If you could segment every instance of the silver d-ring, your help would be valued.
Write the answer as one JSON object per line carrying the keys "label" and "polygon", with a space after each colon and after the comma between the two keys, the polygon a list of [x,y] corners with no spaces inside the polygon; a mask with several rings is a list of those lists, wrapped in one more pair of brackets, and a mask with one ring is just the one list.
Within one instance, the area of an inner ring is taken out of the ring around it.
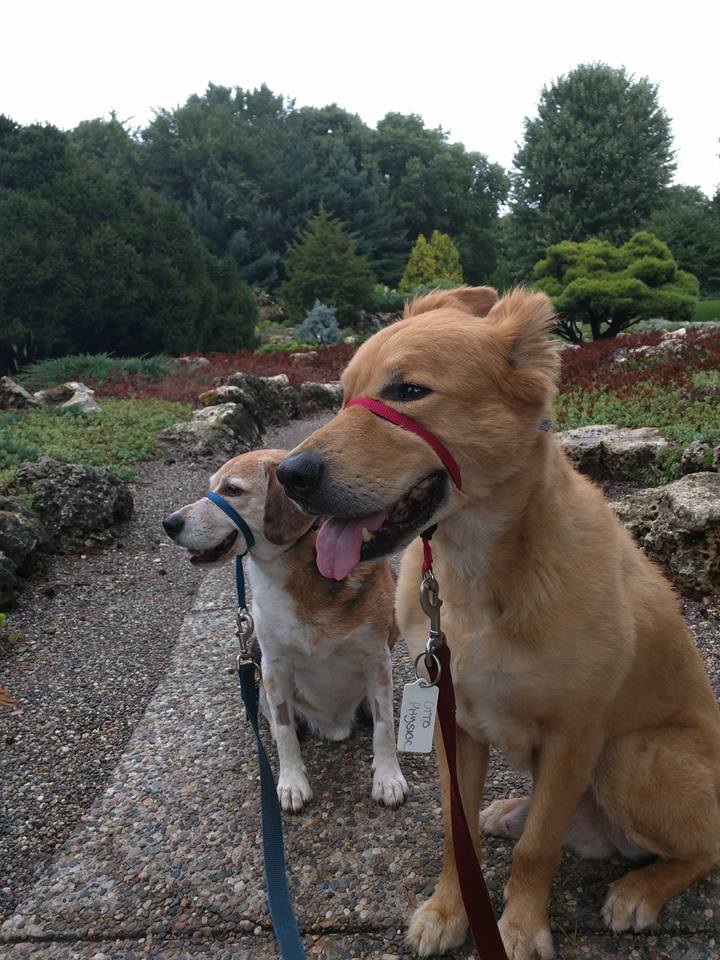
{"label": "silver d-ring", "polygon": [[427,662],[428,653],[422,652],[414,659],[414,670],[416,678],[422,687],[429,687],[438,686],[441,676],[442,670],[442,666],[436,654],[434,653],[430,655],[437,668],[437,673],[435,679],[429,682],[423,677],[418,674],[418,664],[422,658]]}

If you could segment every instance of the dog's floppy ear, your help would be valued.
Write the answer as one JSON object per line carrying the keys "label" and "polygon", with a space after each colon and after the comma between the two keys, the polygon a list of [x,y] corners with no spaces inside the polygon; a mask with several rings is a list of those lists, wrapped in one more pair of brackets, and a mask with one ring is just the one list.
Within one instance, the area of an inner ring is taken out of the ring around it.
{"label": "dog's floppy ear", "polygon": [[289,498],[276,476],[277,464],[268,462],[265,467],[268,482],[267,487],[264,520],[264,536],[271,543],[281,546],[286,546],[298,539],[311,527],[314,518],[306,515]]}
{"label": "dog's floppy ear", "polygon": [[439,289],[406,304],[404,311],[404,318],[410,318],[434,310],[446,307],[450,307],[461,310],[474,316],[481,317],[486,316],[498,300],[497,291],[490,287],[465,287],[446,290]]}
{"label": "dog's floppy ear", "polygon": [[560,359],[555,343],[547,337],[557,323],[555,311],[551,301],[544,293],[528,291],[522,288],[517,288],[502,298],[490,312],[487,319],[494,325],[495,332],[501,336],[507,366],[502,378],[503,386],[519,399],[531,403],[540,402],[552,398],[559,377]]}

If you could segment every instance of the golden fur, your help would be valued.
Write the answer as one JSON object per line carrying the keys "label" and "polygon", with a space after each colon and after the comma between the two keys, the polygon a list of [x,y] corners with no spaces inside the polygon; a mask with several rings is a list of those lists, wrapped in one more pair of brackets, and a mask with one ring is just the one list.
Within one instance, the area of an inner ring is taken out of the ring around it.
{"label": "golden fur", "polygon": [[[490,743],[498,746],[517,764],[533,771],[534,785],[531,803],[520,798],[491,805],[479,818],[483,830],[517,837],[500,928],[510,960],[553,956],[546,900],[563,841],[595,856],[614,851],[657,858],[612,884],[602,914],[612,931],[638,930],[653,922],[664,903],[720,860],[720,712],[670,585],[630,539],[596,488],[572,468],[555,437],[537,426],[551,411],[560,360],[547,334],[555,318],[545,295],[517,290],[499,300],[489,288],[436,292],[410,306],[403,320],[375,335],[360,348],[344,374],[345,398],[380,395],[387,382],[399,379],[432,388],[430,396],[396,405],[436,435],[459,461],[464,492],[449,489],[433,542],[434,566],[443,599],[443,624],[451,651],[458,709],[458,762],[466,811],[480,849],[478,819]],[[297,448],[323,457],[328,477],[356,500],[359,516],[387,507],[439,464],[431,449],[421,439],[353,406]],[[423,957],[449,949],[463,941],[466,929],[447,821],[447,770],[439,744],[445,825],[444,867],[432,897],[413,916],[408,939]],[[424,648],[428,625],[417,600],[422,548],[416,539],[404,553],[396,598],[397,617],[413,656]]]}

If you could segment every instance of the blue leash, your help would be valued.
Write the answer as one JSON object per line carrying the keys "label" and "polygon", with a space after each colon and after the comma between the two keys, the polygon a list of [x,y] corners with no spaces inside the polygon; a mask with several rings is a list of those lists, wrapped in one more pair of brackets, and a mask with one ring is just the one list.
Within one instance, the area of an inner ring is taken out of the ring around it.
{"label": "blue leash", "polygon": [[[280,952],[281,960],[306,960],[305,954],[291,902],[287,882],[281,811],[276,789],[274,774],[261,738],[258,717],[258,687],[256,681],[256,665],[250,658],[247,644],[254,630],[252,618],[247,609],[245,582],[242,555],[236,557],[236,585],[238,601],[237,633],[241,651],[237,658],[237,669],[246,715],[253,729],[258,749],[261,790],[261,812],[264,862],[268,902],[275,936]],[[212,491],[204,495],[222,509],[244,535],[247,553],[254,544],[254,537],[245,521],[224,498]]]}

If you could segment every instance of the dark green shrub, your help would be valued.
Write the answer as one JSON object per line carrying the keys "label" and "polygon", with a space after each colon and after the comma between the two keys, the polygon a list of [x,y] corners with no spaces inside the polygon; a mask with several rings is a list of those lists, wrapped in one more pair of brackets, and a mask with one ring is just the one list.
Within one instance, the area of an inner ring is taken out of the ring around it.
{"label": "dark green shrub", "polygon": [[678,268],[668,247],[648,232],[639,232],[619,248],[606,241],[592,240],[581,243],[566,241],[549,247],[545,258],[535,265],[536,286],[552,298],[559,315],[558,335],[578,343],[584,339],[584,327],[588,325],[593,339],[612,337],[638,321],[661,317],[667,320],[686,322],[692,320],[696,309],[698,285],[694,277]]}
{"label": "dark green shrub", "polygon": [[295,241],[288,246],[284,266],[287,278],[280,288],[280,294],[287,306],[289,319],[299,323],[318,300],[336,309],[338,322],[344,325],[356,321],[370,296],[375,280],[366,257],[357,254],[355,241],[347,232],[342,222],[331,217],[327,210],[321,209],[320,213],[309,222],[307,230]]}

